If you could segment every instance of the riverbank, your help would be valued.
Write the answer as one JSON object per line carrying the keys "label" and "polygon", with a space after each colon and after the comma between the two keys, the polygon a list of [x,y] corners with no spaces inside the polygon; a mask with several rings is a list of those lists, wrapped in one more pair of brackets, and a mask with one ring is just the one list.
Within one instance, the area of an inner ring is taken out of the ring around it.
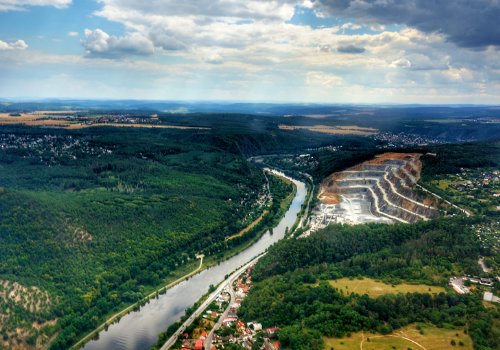
{"label": "riverbank", "polygon": [[[279,224],[287,212],[297,192],[297,187],[292,181],[293,187],[293,191],[282,201],[281,206],[282,210],[280,216],[274,220],[271,226],[264,227],[251,239],[238,245],[233,246],[230,250],[226,250],[219,253],[203,257],[197,269],[198,261],[194,259],[175,271],[172,276],[166,278],[160,288],[151,286],[145,288],[148,296],[134,303],[127,303],[121,311],[112,311],[103,317],[106,321],[102,323],[99,327],[90,332],[81,335],[79,341],[69,349],[77,350],[81,348],[109,326],[118,321],[124,316],[128,315],[132,311],[137,311],[143,306],[152,298],[156,297],[167,290],[188,279],[206,270],[234,257],[254,244],[261,238],[263,234],[273,227]],[[290,181],[284,177],[278,176],[280,179]]]}

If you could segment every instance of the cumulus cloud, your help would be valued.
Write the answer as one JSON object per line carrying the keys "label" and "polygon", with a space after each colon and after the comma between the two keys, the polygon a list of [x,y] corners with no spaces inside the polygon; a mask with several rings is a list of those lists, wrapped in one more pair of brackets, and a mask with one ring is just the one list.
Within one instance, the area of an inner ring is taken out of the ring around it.
{"label": "cumulus cloud", "polygon": [[204,60],[206,63],[215,64],[220,64],[224,63],[224,61],[223,57],[217,54],[215,54],[204,58]]}
{"label": "cumulus cloud", "polygon": [[341,53],[362,53],[366,51],[365,49],[361,47],[357,47],[353,45],[349,45],[345,46],[338,46],[336,50]]}
{"label": "cumulus cloud", "polygon": [[118,38],[115,36],[111,36],[99,29],[91,30],[85,28],[85,39],[80,41],[81,45],[85,47],[87,56],[91,58],[95,57],[108,58],[121,58],[133,55],[148,56],[154,54],[154,47],[152,42],[138,33],[133,33],[126,36]]}
{"label": "cumulus cloud", "polygon": [[396,60],[392,62],[390,66],[393,67],[397,67],[402,68],[411,67],[411,63],[406,59],[403,58]]}
{"label": "cumulus cloud", "polygon": [[72,3],[72,0],[0,0],[0,12],[5,11],[11,11],[9,10],[19,11],[26,10],[26,6],[52,6],[58,8],[65,8]]}
{"label": "cumulus cloud", "polygon": [[343,29],[347,29],[349,28],[353,30],[356,30],[361,28],[361,26],[356,24],[354,24],[350,22],[346,23],[341,26],[342,31]]}
{"label": "cumulus cloud", "polygon": [[0,40],[0,50],[24,50],[29,46],[22,40],[18,40],[17,42],[13,43],[7,43]]}
{"label": "cumulus cloud", "polygon": [[183,50],[187,49],[187,45],[182,42],[178,40],[174,37],[167,34],[165,29],[161,27],[156,26],[149,31],[149,37],[156,47],[160,47],[164,50],[169,51]]}
{"label": "cumulus cloud", "polygon": [[69,32],[68,35],[71,36],[78,36],[78,32]]}
{"label": "cumulus cloud", "polygon": [[387,1],[359,0],[319,0],[314,2],[314,6],[321,9],[331,16],[340,16],[354,19],[358,22],[368,26],[375,30],[380,30],[381,26],[396,24],[403,24],[420,30],[426,33],[442,33],[452,42],[461,47],[485,49],[488,45],[500,46],[500,27],[497,22],[500,17],[500,2],[496,0],[448,0],[444,1],[428,0],[409,0]]}
{"label": "cumulus cloud", "polygon": [[306,85],[318,86],[323,88],[330,89],[343,84],[343,78],[335,75],[321,72],[308,72],[306,76]]}
{"label": "cumulus cloud", "polygon": [[327,46],[320,46],[316,48],[316,51],[324,53],[326,53],[330,52],[330,48]]}

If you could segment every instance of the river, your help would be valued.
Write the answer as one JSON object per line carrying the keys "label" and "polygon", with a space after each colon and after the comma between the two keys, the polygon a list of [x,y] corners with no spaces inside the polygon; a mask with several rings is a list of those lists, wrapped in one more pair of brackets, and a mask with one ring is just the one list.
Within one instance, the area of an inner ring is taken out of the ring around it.
{"label": "river", "polygon": [[[191,307],[201,296],[207,292],[210,284],[216,285],[224,280],[225,275],[230,273],[259,254],[263,252],[270,246],[284,237],[286,228],[292,228],[307,193],[307,186],[302,182],[288,178],[297,185],[297,192],[289,209],[272,234],[268,231],[254,244],[237,255],[186,280],[167,290],[166,294],[160,295],[158,299],[153,299],[138,311],[122,317],[120,321],[110,326],[107,331],[101,331],[98,340],[93,340],[86,344],[84,348],[94,350],[100,349],[113,350],[146,350],[155,344],[158,339],[158,334],[165,331],[169,325],[179,320],[187,308]],[[275,172],[282,176],[286,177],[283,173]]]}

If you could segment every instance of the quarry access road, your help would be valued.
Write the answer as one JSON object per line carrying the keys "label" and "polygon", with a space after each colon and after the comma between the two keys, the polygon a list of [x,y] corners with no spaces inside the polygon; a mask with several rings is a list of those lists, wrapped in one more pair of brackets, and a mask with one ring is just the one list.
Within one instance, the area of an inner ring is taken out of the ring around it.
{"label": "quarry access road", "polygon": [[464,209],[461,208],[452,203],[447,200],[444,199],[438,195],[426,189],[420,185],[418,184],[415,185],[427,192],[430,193],[440,199],[441,199],[455,208],[460,210],[466,214],[466,216],[470,216],[471,214]]}

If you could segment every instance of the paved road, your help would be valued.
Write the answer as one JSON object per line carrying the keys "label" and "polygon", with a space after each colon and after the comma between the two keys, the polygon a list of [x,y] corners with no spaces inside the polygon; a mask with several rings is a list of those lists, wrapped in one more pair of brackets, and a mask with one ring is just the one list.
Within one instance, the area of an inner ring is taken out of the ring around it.
{"label": "paved road", "polygon": [[191,315],[189,319],[185,321],[177,331],[167,341],[161,348],[161,350],[166,350],[170,348],[176,341],[178,336],[182,334],[185,329],[192,323],[194,319],[200,315],[207,308],[211,302],[215,300],[217,296],[221,293],[224,288],[229,285],[230,286],[239,276],[239,275],[249,267],[257,262],[259,258],[263,256],[264,254],[249,262],[235,272],[214,291],[200,307]]}
{"label": "paved road", "polygon": [[220,317],[219,320],[214,326],[208,335],[205,341],[205,350],[211,350],[212,346],[212,342],[214,333],[215,330],[219,329],[223,321],[228,315],[229,312],[231,308],[232,303],[234,303],[235,299],[235,294],[233,290],[232,285],[229,285],[229,289],[230,297],[229,304],[224,312]]}
{"label": "paved road", "polygon": [[[109,318],[106,322],[99,326],[92,332],[71,347],[70,349],[74,349],[81,343],[86,340],[92,339],[94,335],[97,330],[104,328],[106,324],[112,323],[118,316],[133,309],[137,304],[137,302],[127,308],[115,314]],[[173,282],[164,287],[159,289],[158,292],[163,291],[161,290],[167,289],[182,281],[186,278],[194,274],[201,269],[203,261],[203,256],[201,256],[200,264],[198,268],[192,272],[187,274]],[[156,296],[156,291],[147,296],[149,298]]]}
{"label": "paved road", "polygon": [[483,271],[483,272],[488,273],[490,272],[490,270],[484,263],[483,258],[480,258],[478,261],[478,262],[481,267]]}

